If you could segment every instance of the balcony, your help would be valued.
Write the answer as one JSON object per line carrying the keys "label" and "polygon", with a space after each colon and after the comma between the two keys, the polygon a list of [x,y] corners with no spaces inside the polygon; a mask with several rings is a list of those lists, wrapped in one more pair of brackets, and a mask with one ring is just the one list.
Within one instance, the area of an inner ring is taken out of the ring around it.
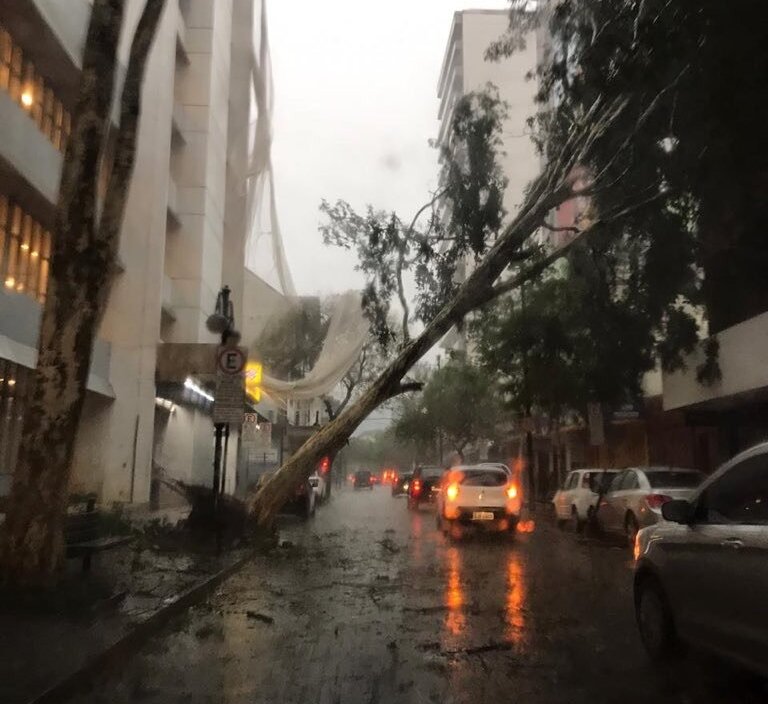
{"label": "balcony", "polygon": [[15,103],[7,93],[0,91],[0,123],[3,127],[3,138],[0,142],[0,156],[41,196],[49,203],[55,203],[58,195],[59,179],[63,161],[63,156],[39,129],[28,113]]}
{"label": "balcony", "polygon": [[[35,368],[37,359],[37,349],[42,306],[35,300],[23,294],[11,293],[0,289],[0,357],[30,369]],[[96,339],[92,352],[91,366],[87,387],[90,391],[109,398],[114,398],[114,392],[109,382],[111,355],[111,348],[108,342]]]}
{"label": "balcony", "polygon": [[78,68],[81,66],[82,55],[92,4],[87,0],[67,0],[66,4],[58,0],[33,0],[34,6],[58,39],[61,45]]}
{"label": "balcony", "polygon": [[737,405],[747,399],[768,398],[768,366],[765,362],[765,351],[768,347],[768,311],[729,328],[716,335],[719,345],[719,362],[722,374],[721,380],[711,386],[701,385],[696,378],[697,367],[704,361],[705,356],[701,345],[685,359],[685,368],[672,373],[663,373],[663,401],[665,410],[693,407],[718,410]]}

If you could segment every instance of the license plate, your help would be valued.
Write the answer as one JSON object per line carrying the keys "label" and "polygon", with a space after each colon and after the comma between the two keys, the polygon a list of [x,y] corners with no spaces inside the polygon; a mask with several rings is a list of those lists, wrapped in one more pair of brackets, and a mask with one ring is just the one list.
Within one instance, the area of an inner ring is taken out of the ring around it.
{"label": "license plate", "polygon": [[493,512],[475,511],[472,515],[472,519],[476,521],[491,521],[495,518]]}

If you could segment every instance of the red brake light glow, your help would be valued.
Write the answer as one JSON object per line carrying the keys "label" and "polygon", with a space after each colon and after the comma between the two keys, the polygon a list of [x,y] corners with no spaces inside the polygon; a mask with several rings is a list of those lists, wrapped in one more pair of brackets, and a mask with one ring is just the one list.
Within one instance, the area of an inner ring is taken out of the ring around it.
{"label": "red brake light glow", "polygon": [[662,505],[673,499],[668,496],[661,494],[651,494],[646,497],[646,501],[648,505],[651,509],[660,509]]}
{"label": "red brake light glow", "polygon": [[447,487],[446,492],[446,496],[449,501],[455,501],[458,496],[459,491],[459,487],[457,483],[452,483]]}
{"label": "red brake light glow", "polygon": [[420,480],[417,479],[412,482],[411,488],[413,495],[417,495],[421,493],[422,486]]}
{"label": "red brake light glow", "polygon": [[518,494],[517,486],[513,483],[510,483],[506,490],[506,494],[508,499],[512,500],[516,498]]}

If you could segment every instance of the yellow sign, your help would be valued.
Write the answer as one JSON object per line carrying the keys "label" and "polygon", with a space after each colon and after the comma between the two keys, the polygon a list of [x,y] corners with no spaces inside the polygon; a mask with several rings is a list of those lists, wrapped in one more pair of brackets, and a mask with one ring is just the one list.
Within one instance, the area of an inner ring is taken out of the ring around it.
{"label": "yellow sign", "polygon": [[248,361],[245,367],[245,388],[248,395],[255,403],[261,401],[261,386],[263,375],[263,366],[260,362]]}

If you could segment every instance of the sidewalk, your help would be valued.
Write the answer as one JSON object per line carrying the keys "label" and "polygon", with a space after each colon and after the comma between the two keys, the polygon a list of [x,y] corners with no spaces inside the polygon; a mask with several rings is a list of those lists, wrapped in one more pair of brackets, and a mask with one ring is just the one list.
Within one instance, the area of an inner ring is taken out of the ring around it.
{"label": "sidewalk", "polygon": [[216,585],[248,560],[254,550],[245,546],[216,555],[202,552],[192,553],[176,549],[161,537],[156,540],[150,535],[139,538],[136,543],[95,557],[90,575],[79,574],[80,560],[68,560],[68,580],[61,591],[61,604],[10,604],[6,595],[0,595],[0,701],[4,704],[25,704],[29,702],[60,701],[64,691],[73,685],[84,672],[97,673],[108,659],[125,657],[169,617],[206,596]]}

